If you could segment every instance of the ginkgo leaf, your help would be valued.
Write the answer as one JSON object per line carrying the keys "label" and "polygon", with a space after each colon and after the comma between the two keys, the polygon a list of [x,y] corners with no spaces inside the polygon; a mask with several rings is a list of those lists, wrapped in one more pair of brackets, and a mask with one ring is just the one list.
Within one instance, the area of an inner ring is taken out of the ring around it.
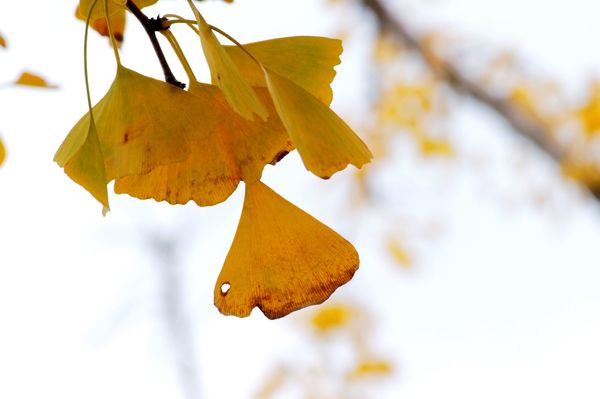
{"label": "ginkgo leaf", "polygon": [[199,131],[205,131],[197,138],[190,140],[190,156],[184,161],[157,167],[148,174],[128,176],[115,180],[115,193],[125,193],[141,199],[153,198],[158,201],[166,201],[172,204],[184,204],[191,200],[202,206],[210,206],[226,200],[235,190],[241,180],[252,181],[260,178],[263,167],[268,163],[274,163],[293,148],[285,130],[274,109],[266,89],[257,89],[257,94],[268,106],[269,118],[265,121],[247,121],[231,109],[221,91],[216,86],[192,82],[190,86],[190,92],[198,97],[203,107],[211,110],[212,125],[201,124],[194,127]]}
{"label": "ginkgo leaf", "polygon": [[103,206],[106,212],[109,208],[106,175],[100,142],[97,133],[95,124],[92,122],[89,126],[87,136],[76,152],[62,165],[66,174],[74,181],[80,185],[93,195]]}
{"label": "ginkgo leaf", "polygon": [[5,48],[7,47],[7,43],[5,38],[0,34],[0,47]]}
{"label": "ginkgo leaf", "polygon": [[0,139],[0,166],[3,164],[6,157],[6,150],[3,142],[1,138]]}
{"label": "ginkgo leaf", "polygon": [[370,161],[372,157],[370,150],[343,120],[324,104],[312,95],[291,81],[274,72],[265,69],[265,74],[269,90],[278,113],[301,157],[306,168],[319,177],[328,178],[338,171],[344,169],[348,164],[352,164],[359,168]]}
{"label": "ginkgo leaf", "polygon": [[[327,105],[331,103],[333,95],[330,85],[336,74],[334,67],[340,63],[340,56],[342,52],[341,40],[322,37],[306,36],[287,37],[252,43],[244,44],[244,48],[250,53],[266,68],[290,80],[298,85]],[[266,86],[265,76],[262,69],[244,50],[237,46],[224,46],[227,52],[247,82],[253,86]]]}
{"label": "ginkgo leaf", "polygon": [[313,316],[311,320],[311,324],[316,331],[320,333],[325,333],[334,330],[346,327],[349,323],[352,317],[354,312],[352,308],[348,306],[340,304],[335,304],[321,307]]}
{"label": "ginkgo leaf", "polygon": [[[120,46],[123,41],[126,21],[125,10],[122,9],[115,12],[110,18],[111,25],[114,36],[118,46]],[[102,17],[91,21],[89,26],[100,34],[100,35],[108,37],[109,33],[108,24],[106,19],[103,15]],[[85,22],[87,20],[87,15],[84,15],[78,6],[75,17]]]}
{"label": "ginkgo leaf", "polygon": [[21,73],[21,75],[15,80],[14,84],[17,85],[30,86],[44,88],[56,88],[56,85],[49,84],[45,79],[38,75],[27,71]]}
{"label": "ginkgo leaf", "polygon": [[211,72],[212,81],[222,90],[229,104],[237,113],[250,120],[254,119],[253,113],[257,115],[263,120],[268,119],[268,112],[249,84],[244,79],[229,56],[228,53],[218,40],[210,27],[200,14],[191,1],[189,0],[197,20],[202,47],[209,67]]}
{"label": "ginkgo leaf", "polygon": [[260,181],[247,184],[242,214],[233,242],[217,281],[214,293],[215,304],[222,314],[247,317],[257,305],[268,318],[275,319],[307,306],[322,303],[339,287],[351,279],[359,265],[358,254],[352,245],[334,231],[283,198]]}
{"label": "ginkgo leaf", "polygon": [[360,361],[352,371],[348,374],[348,378],[352,379],[374,377],[381,377],[390,375],[393,371],[393,367],[391,363],[384,359],[371,358],[367,358]]}
{"label": "ginkgo leaf", "polygon": [[[195,96],[171,85],[145,76],[119,65],[116,77],[105,97],[93,107],[93,114],[104,160],[107,181],[124,176],[148,173],[157,166],[185,160],[189,154],[189,137],[198,135],[196,126],[211,126],[211,109],[203,108]],[[88,112],[73,128],[55,155],[55,161],[64,166],[84,142],[90,123],[90,117]]]}
{"label": "ginkgo leaf", "polygon": [[[79,9],[82,15],[84,15],[86,20],[94,3],[96,2],[91,15],[91,21],[95,21],[102,18],[105,18],[105,6],[104,2],[107,1],[108,3],[109,16],[112,16],[122,10],[126,9],[126,0],[80,0]],[[135,0],[134,2],[138,8],[142,8],[154,4],[159,0]]]}

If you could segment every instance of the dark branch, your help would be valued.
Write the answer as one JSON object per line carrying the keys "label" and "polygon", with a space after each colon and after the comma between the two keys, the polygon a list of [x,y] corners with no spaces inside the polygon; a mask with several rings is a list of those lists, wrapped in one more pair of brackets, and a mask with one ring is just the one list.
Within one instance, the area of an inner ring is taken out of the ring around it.
{"label": "dark branch", "polygon": [[[431,70],[456,90],[463,93],[496,112],[502,118],[519,134],[535,143],[539,148],[558,163],[564,162],[567,158],[567,149],[554,140],[547,128],[540,122],[529,116],[517,106],[481,86],[463,73],[453,64],[436,56],[418,37],[409,31],[403,21],[396,17],[392,17],[380,0],[361,0],[363,5],[373,13],[381,31],[389,34],[419,54]],[[590,185],[585,186],[596,199],[600,201],[600,187]]]}
{"label": "dark branch", "polygon": [[177,80],[172,72],[160,45],[157,38],[156,32],[160,31],[165,29],[162,18],[159,17],[155,18],[148,18],[132,0],[127,0],[126,6],[134,15],[143,26],[153,46],[155,52],[158,58],[164,74],[166,82],[180,88],[185,88],[185,84]]}

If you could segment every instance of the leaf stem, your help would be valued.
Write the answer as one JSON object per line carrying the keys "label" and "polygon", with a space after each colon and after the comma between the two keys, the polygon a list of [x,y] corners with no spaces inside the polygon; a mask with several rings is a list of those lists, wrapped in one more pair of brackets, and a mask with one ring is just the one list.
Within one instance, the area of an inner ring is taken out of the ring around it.
{"label": "leaf stem", "polygon": [[98,0],[94,0],[94,1],[87,16],[85,31],[84,36],[84,72],[86,91],[87,100],[90,118],[90,123],[94,125],[94,120],[93,116],[90,89],[89,81],[88,64],[88,39],[89,29],[91,18],[92,13],[94,9],[97,4]]}
{"label": "leaf stem", "polygon": [[162,22],[162,18],[148,18],[132,0],[127,0],[126,5],[127,7],[134,15],[143,26],[152,44],[164,74],[166,82],[180,88],[185,88],[185,84],[177,80],[170,68],[157,38],[156,32],[165,29]]}
{"label": "leaf stem", "polygon": [[110,17],[109,12],[108,1],[104,0],[104,6],[105,18],[106,18],[109,35],[110,40],[113,50],[116,61],[119,67],[120,66],[121,66],[120,56],[118,50],[117,45],[114,34]]}
{"label": "leaf stem", "polygon": [[[168,18],[175,18],[173,19],[169,19],[163,22],[163,26],[167,28],[174,24],[180,23],[184,23],[197,34],[200,34],[198,29],[194,25],[198,25],[198,21],[185,19],[177,15],[173,14],[167,14],[163,17]],[[242,50],[245,53],[260,67],[263,68],[261,63],[239,42],[229,34],[217,27],[213,25],[207,24],[210,29],[218,33],[227,39]]]}
{"label": "leaf stem", "polygon": [[166,29],[161,31],[161,33],[169,42],[173,50],[176,54],[187,75],[190,82],[197,82],[195,75],[187,59],[178,42],[175,37],[171,31]]}

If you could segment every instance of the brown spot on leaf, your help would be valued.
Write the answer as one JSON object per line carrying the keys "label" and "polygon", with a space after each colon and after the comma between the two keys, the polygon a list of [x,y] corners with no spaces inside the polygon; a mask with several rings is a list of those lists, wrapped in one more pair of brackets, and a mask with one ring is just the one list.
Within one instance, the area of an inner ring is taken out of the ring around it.
{"label": "brown spot on leaf", "polygon": [[280,161],[287,155],[289,154],[289,151],[285,150],[278,152],[270,163],[270,164],[274,165]]}

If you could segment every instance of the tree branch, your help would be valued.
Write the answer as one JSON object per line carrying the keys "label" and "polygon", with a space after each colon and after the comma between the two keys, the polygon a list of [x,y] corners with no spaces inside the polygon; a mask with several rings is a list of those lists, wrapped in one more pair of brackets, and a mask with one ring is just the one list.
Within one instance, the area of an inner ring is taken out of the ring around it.
{"label": "tree branch", "polygon": [[[518,106],[504,98],[483,87],[460,71],[458,67],[448,61],[436,56],[419,38],[408,30],[404,22],[390,14],[386,9],[381,0],[361,0],[362,4],[374,15],[381,31],[387,33],[418,53],[432,71],[457,91],[465,94],[492,110],[509,124],[515,132],[531,141],[546,154],[560,164],[567,160],[569,151],[557,142],[544,124],[528,115]],[[585,185],[585,182],[580,182],[592,195],[596,200],[600,201],[600,187],[592,185]]]}
{"label": "tree branch", "polygon": [[153,46],[155,52],[158,58],[165,77],[166,82],[180,88],[185,88],[185,84],[177,80],[172,72],[160,45],[157,38],[156,32],[165,29],[160,18],[148,18],[132,0],[127,0],[126,5],[127,7],[134,15],[143,26]]}

